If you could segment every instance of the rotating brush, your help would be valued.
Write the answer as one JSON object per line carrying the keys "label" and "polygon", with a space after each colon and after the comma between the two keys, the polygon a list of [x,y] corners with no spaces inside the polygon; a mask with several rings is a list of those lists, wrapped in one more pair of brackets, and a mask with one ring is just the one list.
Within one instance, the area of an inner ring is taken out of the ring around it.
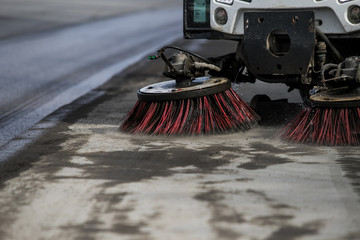
{"label": "rotating brush", "polygon": [[359,89],[350,89],[347,87],[343,88],[330,90],[313,95],[310,99],[311,101],[311,106],[305,108],[283,129],[281,137],[285,140],[297,143],[307,143],[323,145],[329,145],[333,146],[340,145],[360,145],[360,102]]}
{"label": "rotating brush", "polygon": [[[159,84],[151,85],[138,91],[138,95],[139,99],[133,108],[126,117],[124,122],[121,126],[119,130],[130,133],[137,133],[163,135],[172,135],[177,134],[190,135],[223,133],[227,133],[242,130],[244,131],[256,126],[260,118],[230,87],[230,82],[226,79],[220,79],[205,78],[196,80],[202,84],[195,86],[196,90],[190,90],[192,87],[177,89],[179,88],[169,88],[169,85],[175,85],[175,81],[169,81],[159,85],[168,85],[168,94],[155,94],[157,88]],[[149,90],[154,90],[152,95]]]}
{"label": "rotating brush", "polygon": [[241,130],[244,131],[256,126],[260,118],[231,88],[231,83],[227,78],[217,77],[203,77],[204,73],[204,69],[216,71],[221,71],[218,67],[197,55],[188,52],[184,50],[169,60],[163,55],[164,48],[158,51],[161,56],[149,57],[149,59],[155,59],[160,57],[166,62],[166,69],[163,75],[176,79],[150,85],[138,90],[138,100],[133,108],[125,118],[123,123],[120,127],[121,131],[133,134],[172,135],[194,135],[205,134],[228,133]]}

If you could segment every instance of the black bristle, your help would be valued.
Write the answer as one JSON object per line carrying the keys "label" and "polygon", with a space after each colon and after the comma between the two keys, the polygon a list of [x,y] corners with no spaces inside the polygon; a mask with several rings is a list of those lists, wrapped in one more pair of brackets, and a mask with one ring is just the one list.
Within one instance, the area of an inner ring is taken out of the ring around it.
{"label": "black bristle", "polygon": [[126,117],[119,130],[134,134],[177,135],[175,134],[187,135],[191,135],[234,132],[240,130],[244,131],[256,126],[260,118],[231,88],[226,91],[211,95],[188,99],[155,102],[138,100],[135,106]]}
{"label": "black bristle", "polygon": [[331,108],[329,107],[309,107],[301,111],[282,131],[281,137],[287,141],[298,143],[309,143],[313,144],[337,146],[346,145],[351,145],[356,146],[360,145],[360,107]]}

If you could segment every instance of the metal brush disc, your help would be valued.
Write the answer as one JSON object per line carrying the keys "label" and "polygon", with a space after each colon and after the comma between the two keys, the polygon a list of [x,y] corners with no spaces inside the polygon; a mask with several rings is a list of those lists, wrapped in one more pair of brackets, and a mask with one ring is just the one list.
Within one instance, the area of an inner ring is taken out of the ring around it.
{"label": "metal brush disc", "polygon": [[227,78],[219,77],[202,77],[196,79],[192,81],[192,85],[187,87],[177,88],[175,80],[166,81],[149,85],[138,90],[138,99],[145,101],[164,101],[185,99],[201,97],[210,95],[225,91],[231,87],[231,82]]}
{"label": "metal brush disc", "polygon": [[358,88],[342,87],[343,88],[338,88],[320,92],[310,96],[310,99],[315,106],[322,107],[359,107],[360,105],[360,89]]}

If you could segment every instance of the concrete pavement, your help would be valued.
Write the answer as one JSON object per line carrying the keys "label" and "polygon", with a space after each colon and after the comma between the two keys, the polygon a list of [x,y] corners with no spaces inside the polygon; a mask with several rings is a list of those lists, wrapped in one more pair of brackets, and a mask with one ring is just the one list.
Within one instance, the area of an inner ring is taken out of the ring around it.
{"label": "concrete pavement", "polygon": [[[20,152],[3,166],[2,185],[0,192],[0,232],[3,239],[62,239],[235,239],[248,240],[261,239],[268,240],[303,239],[312,240],[355,240],[360,238],[359,148],[350,147],[324,147],[290,144],[279,140],[276,136],[286,118],[263,122],[260,127],[249,131],[225,135],[186,137],[133,136],[118,132],[120,121],[136,102],[136,88],[164,79],[159,75],[164,65],[156,61],[143,65],[136,65],[115,77],[111,81],[76,102],[61,109],[36,125],[20,138],[13,140],[13,145],[41,132],[43,136],[26,149]],[[267,84],[245,85],[236,86],[239,93],[246,100],[251,99],[255,92],[265,91]],[[188,42],[177,43],[192,48],[200,48],[204,52],[208,49],[225,53],[222,42],[194,45]],[[300,101],[295,93],[285,93],[283,86],[276,85],[271,97],[289,97],[294,101]],[[268,108],[278,112],[270,103]],[[285,114],[289,119],[291,114]]]}

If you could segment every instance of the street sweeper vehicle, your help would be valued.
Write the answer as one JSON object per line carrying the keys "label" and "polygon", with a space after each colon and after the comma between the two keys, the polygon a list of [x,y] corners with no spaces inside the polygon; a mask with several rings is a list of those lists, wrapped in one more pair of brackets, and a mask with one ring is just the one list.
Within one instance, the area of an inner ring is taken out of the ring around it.
{"label": "street sweeper vehicle", "polygon": [[[360,145],[360,0],[184,0],[183,34],[185,39],[223,39],[236,41],[238,44],[233,53],[222,56],[216,56],[207,59],[184,49],[172,46],[166,46],[159,50],[157,54],[148,58],[152,60],[160,58],[165,62],[164,75],[172,80],[146,86],[138,91],[138,102],[129,114],[121,127],[123,131],[134,133],[159,134],[193,134],[224,133],[248,129],[257,125],[260,118],[231,88],[231,82],[251,82],[262,81],[270,83],[284,83],[292,90],[297,89],[302,94],[306,108],[282,131],[282,137],[290,141],[305,143],[314,143],[332,145]],[[178,51],[170,57],[165,54],[167,49],[174,49]]]}

